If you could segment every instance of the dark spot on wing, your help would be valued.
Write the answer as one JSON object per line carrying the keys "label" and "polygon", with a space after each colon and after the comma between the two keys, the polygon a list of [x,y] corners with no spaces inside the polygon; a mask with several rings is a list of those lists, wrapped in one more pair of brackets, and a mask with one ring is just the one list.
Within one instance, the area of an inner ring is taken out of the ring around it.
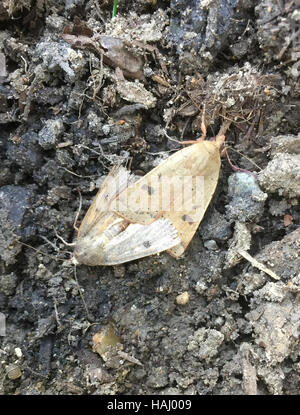
{"label": "dark spot on wing", "polygon": [[145,184],[141,187],[141,188],[149,193],[148,194],[148,195],[152,195],[154,193],[154,189],[152,187]]}
{"label": "dark spot on wing", "polygon": [[144,241],[146,242],[143,242],[144,247],[146,248],[150,248],[151,247],[151,243],[148,241]]}
{"label": "dark spot on wing", "polygon": [[188,215],[183,215],[181,219],[184,221],[190,223],[188,224],[193,224],[194,222],[193,218],[192,218]]}

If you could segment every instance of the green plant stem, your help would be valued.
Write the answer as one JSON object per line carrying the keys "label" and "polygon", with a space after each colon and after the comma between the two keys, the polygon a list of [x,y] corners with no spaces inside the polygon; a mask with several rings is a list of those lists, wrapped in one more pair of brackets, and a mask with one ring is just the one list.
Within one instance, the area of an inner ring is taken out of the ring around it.
{"label": "green plant stem", "polygon": [[118,0],[114,0],[113,5],[112,17],[115,17],[117,12],[117,6]]}

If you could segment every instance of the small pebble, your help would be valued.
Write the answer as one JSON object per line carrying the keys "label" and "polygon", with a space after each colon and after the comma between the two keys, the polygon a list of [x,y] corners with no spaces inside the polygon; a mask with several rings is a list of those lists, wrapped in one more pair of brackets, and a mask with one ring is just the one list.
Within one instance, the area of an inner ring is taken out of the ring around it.
{"label": "small pebble", "polygon": [[188,303],[189,301],[189,294],[186,290],[186,292],[184,292],[180,294],[176,297],[176,300],[177,304],[182,305],[184,305]]}
{"label": "small pebble", "polygon": [[122,278],[124,277],[126,273],[126,269],[124,265],[120,264],[122,265],[118,265],[113,267],[114,275],[117,278]]}
{"label": "small pebble", "polygon": [[18,348],[14,348],[16,349],[14,350],[17,357],[20,358],[23,356],[22,351],[21,349],[17,347]]}
{"label": "small pebble", "polygon": [[9,379],[14,380],[15,380],[21,377],[22,375],[22,373],[20,367],[14,364],[11,364],[6,367],[6,373]]}
{"label": "small pebble", "polygon": [[204,242],[204,247],[209,250],[217,250],[219,249],[217,244],[215,240],[208,240]]}

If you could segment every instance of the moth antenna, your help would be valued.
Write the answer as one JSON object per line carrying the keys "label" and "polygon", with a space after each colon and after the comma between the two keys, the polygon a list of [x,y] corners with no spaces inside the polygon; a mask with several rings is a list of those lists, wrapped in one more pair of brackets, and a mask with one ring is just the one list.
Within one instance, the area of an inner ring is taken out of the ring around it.
{"label": "moth antenna", "polygon": [[64,262],[66,261],[66,259],[58,258],[48,254],[34,247],[19,240],[16,240],[16,242],[33,250],[39,253],[52,259]]}
{"label": "moth antenna", "polygon": [[[73,259],[72,257],[71,261],[74,266],[74,276],[79,292],[80,296],[82,301],[88,318],[90,318],[91,317],[85,300],[83,294],[82,290],[79,284],[77,276],[77,271],[76,273],[77,268],[76,267],[77,263],[76,258],[73,262],[72,259]],[[38,249],[19,240],[17,240],[18,243],[32,249],[33,250],[52,259],[64,262],[66,261],[65,259],[57,258],[46,253]],[[69,254],[73,255],[73,253],[68,252]],[[60,238],[58,235],[57,236]]]}
{"label": "moth antenna", "polygon": [[128,160],[126,167],[128,170],[131,170],[131,167],[133,159],[131,156]]}
{"label": "moth antenna", "polygon": [[[181,145],[185,145],[194,144],[200,141],[202,141],[201,137],[203,137],[202,136],[198,139],[192,140],[186,140],[182,141],[175,139],[168,135],[166,131],[164,129],[164,134],[167,139]],[[148,153],[151,154],[155,154],[153,153]],[[157,154],[159,154],[158,152]]]}

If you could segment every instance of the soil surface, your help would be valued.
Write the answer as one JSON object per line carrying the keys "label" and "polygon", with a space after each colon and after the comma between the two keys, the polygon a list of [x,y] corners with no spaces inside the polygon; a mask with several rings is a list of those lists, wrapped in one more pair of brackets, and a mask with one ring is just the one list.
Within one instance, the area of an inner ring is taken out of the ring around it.
{"label": "soil surface", "polygon": [[[300,261],[299,250],[300,140],[299,129],[300,13],[298,0],[230,0],[119,0],[116,18],[112,16],[112,0],[2,0],[0,9],[0,392],[4,394],[299,394]],[[197,139],[202,135],[203,122],[209,138],[221,131],[226,134],[228,160],[224,156],[217,188],[203,220],[183,257],[177,260],[166,253],[111,267],[72,265],[73,247],[62,242],[72,243],[77,237],[73,225],[82,197],[81,221],[100,185],[113,165],[123,163],[136,175],[143,175],[182,146],[177,141]]]}

